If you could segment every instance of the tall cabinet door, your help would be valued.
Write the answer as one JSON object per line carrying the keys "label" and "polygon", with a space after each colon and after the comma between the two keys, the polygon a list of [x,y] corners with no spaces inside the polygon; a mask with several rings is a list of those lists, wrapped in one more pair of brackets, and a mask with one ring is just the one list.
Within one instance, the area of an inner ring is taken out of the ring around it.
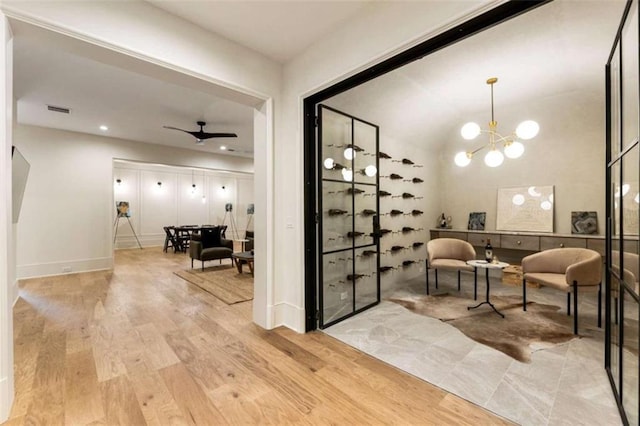
{"label": "tall cabinet door", "polygon": [[379,130],[377,126],[326,106],[318,105],[318,154],[320,175],[318,181],[318,266],[318,299],[319,327],[325,328],[379,303],[380,299],[379,258],[379,233],[378,164]]}

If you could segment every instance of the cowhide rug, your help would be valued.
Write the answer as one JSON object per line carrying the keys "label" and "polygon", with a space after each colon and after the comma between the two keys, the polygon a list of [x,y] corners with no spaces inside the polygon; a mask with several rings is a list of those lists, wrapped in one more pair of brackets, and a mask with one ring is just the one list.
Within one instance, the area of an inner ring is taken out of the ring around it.
{"label": "cowhide rug", "polygon": [[467,306],[474,306],[482,300],[475,301],[471,299],[442,294],[433,296],[417,296],[405,298],[389,298],[390,301],[398,304],[415,313],[439,319],[455,327],[471,339],[500,351],[521,362],[527,363],[531,362],[531,353],[535,350],[566,342],[576,337],[572,332],[572,317],[568,316],[556,306],[540,304],[533,302],[527,303],[527,312],[522,310],[522,299],[514,296],[492,296],[489,300],[505,315],[504,319],[497,314],[486,304],[468,311]]}

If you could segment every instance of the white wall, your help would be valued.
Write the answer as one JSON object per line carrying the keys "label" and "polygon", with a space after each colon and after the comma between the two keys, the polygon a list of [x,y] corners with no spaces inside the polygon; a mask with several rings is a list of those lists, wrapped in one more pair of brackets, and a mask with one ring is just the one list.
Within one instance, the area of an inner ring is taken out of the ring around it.
{"label": "white wall", "polygon": [[[251,160],[242,158],[216,155],[182,149],[165,147],[98,136],[22,125],[17,125],[14,130],[14,143],[20,150],[31,166],[24,197],[18,230],[20,236],[17,245],[17,273],[20,278],[64,273],[62,268],[70,268],[73,272],[108,268],[112,267],[112,230],[115,207],[113,203],[114,179],[113,158],[169,164],[251,173],[253,168]],[[153,225],[140,231],[144,234],[156,232]],[[149,179],[158,177],[150,173]],[[129,170],[134,176],[136,171]]]}
{"label": "white wall", "polygon": [[[253,200],[253,175],[224,171],[218,171],[141,163],[114,161],[113,178],[122,182],[113,184],[113,202],[129,201],[131,216],[128,220],[122,217],[117,223],[116,248],[128,248],[137,247],[136,235],[143,247],[163,245],[165,240],[164,226],[218,224],[228,225],[226,236],[231,239],[243,239],[247,224],[247,207]],[[225,212],[225,206],[228,202],[233,205],[230,213]],[[116,222],[116,213],[114,207],[112,220]],[[136,234],[132,234],[132,227]]]}
{"label": "white wall", "polygon": [[500,2],[481,1],[375,3],[360,15],[313,45],[302,54],[285,65],[283,79],[286,84],[283,89],[283,110],[281,119],[276,122],[280,143],[275,146],[275,187],[288,189],[276,192],[276,211],[288,212],[275,218],[277,258],[288,260],[275,263],[277,282],[288,283],[274,288],[275,302],[287,301],[287,309],[281,313],[284,323],[300,331],[304,331],[304,259],[303,131],[302,126],[303,120],[302,103],[304,98],[347,77],[401,51],[483,11]]}
{"label": "white wall", "polygon": [[7,420],[14,397],[13,340],[13,320],[12,307],[14,302],[15,262],[14,241],[15,229],[12,223],[12,191],[11,186],[12,176],[11,157],[13,110],[13,81],[12,77],[13,65],[13,51],[11,30],[5,17],[0,15],[0,59],[0,103],[4,112],[0,121],[0,177],[0,251],[0,422]]}
{"label": "white wall", "polygon": [[[574,91],[522,105],[511,105],[500,108],[498,130],[508,134],[520,122],[526,119],[533,119],[541,125],[540,133],[533,139],[523,142],[526,152],[518,159],[505,159],[504,163],[496,168],[487,167],[483,161],[486,149],[479,152],[468,167],[458,168],[453,161],[456,152],[479,147],[485,142],[479,138],[475,141],[465,141],[459,135],[459,128],[453,128],[441,154],[440,163],[442,187],[440,202],[445,212],[453,215],[453,228],[466,229],[469,211],[487,211],[485,230],[496,230],[497,189],[506,187],[554,185],[554,232],[571,234],[571,211],[596,211],[598,215],[599,234],[604,234],[604,199],[602,195],[605,191],[604,166],[604,86],[601,92]],[[460,124],[469,121],[483,123],[482,118],[487,112],[479,112],[477,116],[464,117]]]}

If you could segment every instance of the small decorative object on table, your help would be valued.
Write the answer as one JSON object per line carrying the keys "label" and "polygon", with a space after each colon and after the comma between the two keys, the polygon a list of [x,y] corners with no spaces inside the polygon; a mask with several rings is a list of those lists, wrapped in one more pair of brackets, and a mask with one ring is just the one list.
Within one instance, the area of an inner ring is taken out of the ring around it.
{"label": "small decorative object on table", "polygon": [[441,228],[446,228],[447,226],[447,220],[445,217],[444,213],[442,213],[439,218],[438,221],[438,226]]}

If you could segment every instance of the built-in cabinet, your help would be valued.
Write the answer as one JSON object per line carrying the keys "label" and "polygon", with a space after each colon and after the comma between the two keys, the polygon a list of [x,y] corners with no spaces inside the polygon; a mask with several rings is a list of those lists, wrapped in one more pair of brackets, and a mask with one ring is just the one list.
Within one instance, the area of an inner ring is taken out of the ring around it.
{"label": "built-in cabinet", "polygon": [[[592,235],[579,235],[522,233],[494,231],[483,231],[461,230],[437,228],[438,229],[431,229],[430,234],[431,239],[438,238],[454,238],[464,240],[470,242],[473,246],[480,247],[484,247],[489,239],[494,249],[519,250],[531,252],[557,248],[572,247],[592,249],[604,256],[605,252],[605,243],[604,236]],[[638,242],[636,238],[636,241],[626,241],[630,246],[635,245],[637,251]]]}

